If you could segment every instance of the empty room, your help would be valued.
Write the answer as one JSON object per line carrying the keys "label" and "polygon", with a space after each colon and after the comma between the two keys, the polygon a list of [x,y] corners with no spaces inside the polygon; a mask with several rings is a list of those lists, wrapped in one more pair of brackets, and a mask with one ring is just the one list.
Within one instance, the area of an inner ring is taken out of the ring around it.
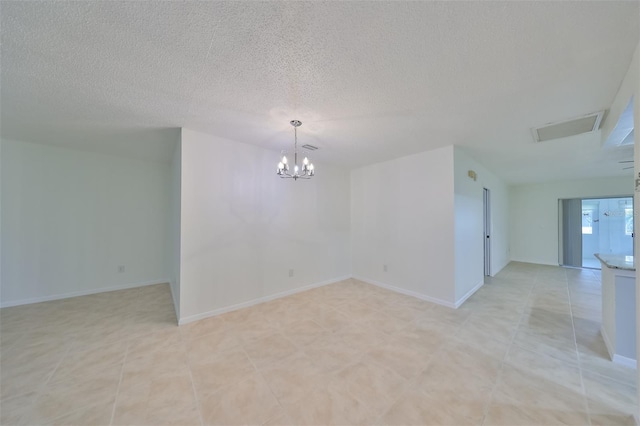
{"label": "empty room", "polygon": [[640,348],[634,226],[640,186],[640,143],[633,124],[640,121],[640,2],[632,1],[227,2],[223,1],[0,1],[0,425],[638,425],[638,352]]}

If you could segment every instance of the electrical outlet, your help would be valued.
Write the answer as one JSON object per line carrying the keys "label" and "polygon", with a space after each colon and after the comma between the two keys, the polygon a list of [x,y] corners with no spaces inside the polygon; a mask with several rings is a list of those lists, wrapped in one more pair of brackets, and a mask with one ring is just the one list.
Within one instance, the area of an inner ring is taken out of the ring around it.
{"label": "electrical outlet", "polygon": [[124,273],[125,271],[125,266],[123,265],[119,265],[118,268],[118,273]]}
{"label": "electrical outlet", "polygon": [[294,271],[293,269],[289,269],[288,275],[289,277],[293,277],[294,275]]}
{"label": "electrical outlet", "polygon": [[386,272],[388,271],[388,268],[386,264],[384,264],[383,267],[383,271]]}

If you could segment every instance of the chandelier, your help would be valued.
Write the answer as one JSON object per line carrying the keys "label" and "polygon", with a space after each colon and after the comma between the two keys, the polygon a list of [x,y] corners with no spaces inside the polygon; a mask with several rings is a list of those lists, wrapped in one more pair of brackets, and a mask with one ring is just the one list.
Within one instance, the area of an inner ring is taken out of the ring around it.
{"label": "chandelier", "polygon": [[309,179],[315,174],[314,169],[314,165],[309,161],[307,157],[304,157],[301,169],[298,165],[297,158],[297,127],[301,126],[302,122],[298,120],[293,120],[289,123],[294,127],[294,156],[293,173],[288,172],[290,169],[286,155],[284,155],[278,164],[277,169],[277,174],[282,178],[292,178],[295,180],[300,179]]}

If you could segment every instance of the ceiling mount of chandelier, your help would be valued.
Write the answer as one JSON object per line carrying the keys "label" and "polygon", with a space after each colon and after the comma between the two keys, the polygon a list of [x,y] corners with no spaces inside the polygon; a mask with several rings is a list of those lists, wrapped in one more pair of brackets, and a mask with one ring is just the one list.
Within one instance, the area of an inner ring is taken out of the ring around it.
{"label": "ceiling mount of chandelier", "polygon": [[282,178],[291,178],[295,180],[299,179],[310,179],[315,173],[314,166],[307,157],[304,157],[301,167],[298,166],[297,157],[297,128],[303,123],[298,120],[293,120],[289,123],[294,127],[294,154],[293,173],[290,173],[290,170],[287,157],[284,155],[278,164],[277,169],[277,174]]}

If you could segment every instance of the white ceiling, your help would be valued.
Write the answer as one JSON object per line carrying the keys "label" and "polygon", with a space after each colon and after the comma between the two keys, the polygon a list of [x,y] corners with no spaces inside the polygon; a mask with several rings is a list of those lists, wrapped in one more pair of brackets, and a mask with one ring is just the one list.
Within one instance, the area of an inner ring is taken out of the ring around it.
{"label": "white ceiling", "polygon": [[626,72],[639,38],[639,2],[480,2],[97,2],[47,2],[1,1],[1,120],[3,137],[166,161],[177,138],[177,127],[185,127],[275,150],[292,148],[291,118],[303,120],[298,140],[318,146],[313,160],[355,167],[452,144],[466,147],[471,155],[510,183],[602,176],[631,175],[617,161],[632,159],[632,147],[603,150],[599,133],[535,144],[529,128],[609,108]]}

